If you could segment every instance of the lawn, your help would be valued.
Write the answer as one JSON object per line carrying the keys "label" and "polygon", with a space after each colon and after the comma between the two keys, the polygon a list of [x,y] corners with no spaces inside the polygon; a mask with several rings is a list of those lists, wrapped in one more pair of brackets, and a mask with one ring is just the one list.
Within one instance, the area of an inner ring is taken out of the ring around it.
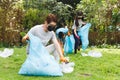
{"label": "lawn", "polygon": [[[26,58],[26,54],[24,46],[23,48],[14,48],[14,55],[8,58],[0,58],[0,80],[120,80],[120,49],[109,49],[103,48],[105,49],[100,48],[96,48],[95,50],[100,51],[102,51],[101,52],[103,56],[101,58],[85,57],[81,56],[80,53],[79,51],[77,55],[72,54],[67,55],[70,57],[70,61],[75,62],[75,65],[74,72],[68,74],[64,74],[64,76],[62,77],[52,77],[32,76],[28,76],[18,75],[18,72],[21,66],[25,60]],[[3,48],[0,48],[0,50],[3,50]],[[89,47],[88,52],[90,49]]]}

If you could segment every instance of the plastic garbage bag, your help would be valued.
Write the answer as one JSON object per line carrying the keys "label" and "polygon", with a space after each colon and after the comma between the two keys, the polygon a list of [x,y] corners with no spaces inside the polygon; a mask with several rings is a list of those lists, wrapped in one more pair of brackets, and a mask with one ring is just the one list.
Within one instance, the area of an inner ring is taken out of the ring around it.
{"label": "plastic garbage bag", "polygon": [[72,44],[72,48],[74,51],[75,41],[75,40],[73,35],[70,35],[70,37]]}
{"label": "plastic garbage bag", "polygon": [[65,35],[68,31],[68,28],[60,28],[56,30],[56,33],[58,36],[59,32],[63,32]]}
{"label": "plastic garbage bag", "polygon": [[66,36],[65,39],[64,50],[65,54],[70,53],[72,53],[73,49],[73,46],[72,48],[73,44],[71,40],[70,36]]}
{"label": "plastic garbage bag", "polygon": [[84,51],[87,47],[89,43],[88,36],[90,26],[91,28],[91,23],[88,23],[81,28],[80,29],[78,32],[79,37],[80,36],[82,43],[82,48]]}
{"label": "plastic garbage bag", "polygon": [[60,64],[61,68],[62,68],[62,72],[65,73],[72,73],[74,70],[75,63],[74,62],[64,63],[64,62]]}
{"label": "plastic garbage bag", "polygon": [[103,56],[102,55],[101,52],[97,51],[89,51],[88,54],[88,56],[94,57],[98,58]]}
{"label": "plastic garbage bag", "polygon": [[35,36],[30,33],[28,33],[30,41],[28,42],[30,43],[29,54],[26,60],[23,64],[20,70],[19,69],[19,74],[26,75],[42,76],[63,76],[62,71],[58,63],[58,62],[55,61],[54,57],[50,55],[46,49],[42,44],[40,39],[39,38]]}
{"label": "plastic garbage bag", "polygon": [[89,55],[85,53],[81,53],[82,56],[87,56]]}
{"label": "plastic garbage bag", "polygon": [[6,58],[12,55],[13,55],[14,51],[15,50],[11,49],[5,48],[4,51],[0,51],[0,57]]}

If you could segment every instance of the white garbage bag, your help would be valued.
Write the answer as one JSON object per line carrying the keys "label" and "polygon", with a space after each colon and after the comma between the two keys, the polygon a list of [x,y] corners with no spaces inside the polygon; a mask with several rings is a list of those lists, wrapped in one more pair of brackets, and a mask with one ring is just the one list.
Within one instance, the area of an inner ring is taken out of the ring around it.
{"label": "white garbage bag", "polygon": [[74,62],[64,63],[64,62],[60,64],[60,66],[62,70],[63,73],[72,73],[74,70],[75,63]]}
{"label": "white garbage bag", "polygon": [[89,55],[85,53],[81,53],[82,56],[87,56]]}
{"label": "white garbage bag", "polygon": [[4,51],[0,51],[0,57],[6,58],[12,55],[13,55],[14,51],[15,50],[11,49],[5,48]]}
{"label": "white garbage bag", "polygon": [[97,58],[102,57],[102,53],[98,51],[92,51],[94,50],[88,52],[88,56],[95,57]]}

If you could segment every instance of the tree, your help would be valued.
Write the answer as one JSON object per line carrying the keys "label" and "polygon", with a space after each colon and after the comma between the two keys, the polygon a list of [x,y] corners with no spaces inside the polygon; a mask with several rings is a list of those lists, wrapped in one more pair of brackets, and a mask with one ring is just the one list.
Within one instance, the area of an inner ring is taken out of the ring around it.
{"label": "tree", "polygon": [[56,0],[59,2],[63,2],[61,3],[71,5],[75,10],[77,5],[81,0]]}
{"label": "tree", "polygon": [[[46,2],[46,8],[52,13],[57,15],[58,19],[58,27],[64,27],[65,24],[68,24],[69,26],[70,21],[73,20],[74,17],[70,15],[74,13],[73,7],[67,4],[63,4],[62,2],[58,2],[54,0],[55,1],[52,1]],[[63,24],[64,24],[64,25],[63,26]]]}
{"label": "tree", "polygon": [[107,31],[108,31],[108,26],[113,25],[115,24],[111,22],[116,20],[115,19],[118,17],[116,16],[115,18],[115,15],[119,15],[118,14],[120,10],[117,5],[119,4],[118,0],[105,0],[107,1],[103,0],[83,0],[80,2],[81,3],[77,5],[77,10],[82,10],[86,15],[87,20],[93,24],[96,32],[96,30],[100,31],[98,30]]}
{"label": "tree", "polygon": [[[40,10],[40,14],[42,10],[43,13],[46,13],[46,11],[57,15],[58,19],[58,25],[59,27],[63,25],[60,25],[67,22],[67,23],[71,22],[69,21],[73,19],[73,16],[70,15],[73,15],[74,11],[72,6],[65,4],[61,3],[63,2],[58,2],[55,0],[24,0],[24,7],[26,11],[27,14],[27,10],[31,9],[29,8],[33,9],[33,13],[34,11],[34,9]],[[40,16],[43,17],[45,16]]]}
{"label": "tree", "polygon": [[0,0],[0,34],[2,34],[0,38],[1,38],[0,42],[4,43],[2,44],[12,45],[17,44],[16,41],[17,43],[20,39],[20,37],[19,33],[22,29],[22,22],[21,24],[22,20],[23,12],[22,6],[20,9],[20,5],[16,4],[18,3],[20,4],[18,0]]}
{"label": "tree", "polygon": [[[115,39],[114,35],[115,34],[111,35],[113,37],[109,37],[109,35],[106,34],[110,32],[110,31],[114,32],[118,30],[116,29],[120,19],[120,0],[82,0],[77,6],[77,10],[81,10],[85,13],[86,17],[86,19],[87,21],[92,23],[92,26],[91,31],[97,32],[99,37],[99,38],[96,39],[97,44],[102,43],[106,43],[111,41],[109,40]],[[104,37],[101,36],[104,35]]]}

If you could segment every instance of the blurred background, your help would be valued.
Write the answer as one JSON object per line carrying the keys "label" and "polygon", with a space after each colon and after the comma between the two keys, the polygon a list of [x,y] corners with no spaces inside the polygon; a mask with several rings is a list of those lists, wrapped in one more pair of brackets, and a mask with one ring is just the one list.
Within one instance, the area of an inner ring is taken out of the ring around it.
{"label": "blurred background", "polygon": [[91,30],[90,28],[89,36],[90,44],[91,46],[108,47],[112,45],[116,45],[114,46],[116,47],[120,46],[120,0],[0,0],[0,47],[18,47],[23,46],[22,42],[21,41],[22,37],[27,33],[30,28],[36,25],[44,23],[45,17],[48,13],[52,13],[57,15],[58,21],[57,28],[62,27],[64,26],[61,24],[66,24],[68,27],[70,31],[73,24],[76,11],[83,11],[85,16],[85,20],[86,22],[90,22],[92,25]]}

